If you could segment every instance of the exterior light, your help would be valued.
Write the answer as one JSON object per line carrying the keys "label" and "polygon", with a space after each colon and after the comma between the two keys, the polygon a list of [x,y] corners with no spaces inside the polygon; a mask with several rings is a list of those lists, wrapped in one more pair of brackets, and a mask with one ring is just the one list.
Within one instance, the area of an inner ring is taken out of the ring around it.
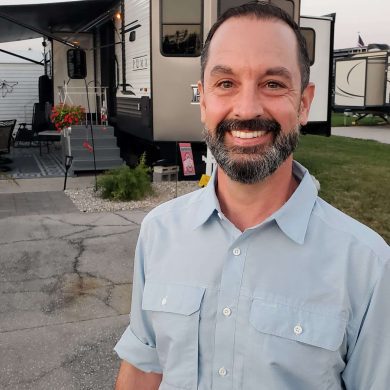
{"label": "exterior light", "polygon": [[73,156],[66,155],[65,158],[65,175],[64,186],[63,190],[65,191],[66,187],[68,171],[72,164],[73,158]]}

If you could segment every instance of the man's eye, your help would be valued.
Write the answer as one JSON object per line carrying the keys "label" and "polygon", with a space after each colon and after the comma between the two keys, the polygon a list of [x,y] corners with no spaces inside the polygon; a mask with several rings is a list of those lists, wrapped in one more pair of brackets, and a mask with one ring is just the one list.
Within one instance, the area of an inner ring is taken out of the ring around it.
{"label": "man's eye", "polygon": [[277,82],[273,81],[268,81],[270,82],[266,82],[268,83],[266,84],[268,88],[273,89],[283,88],[283,85]]}
{"label": "man's eye", "polygon": [[224,89],[228,89],[232,87],[233,85],[233,83],[231,81],[225,80],[220,82],[219,81],[218,86]]}

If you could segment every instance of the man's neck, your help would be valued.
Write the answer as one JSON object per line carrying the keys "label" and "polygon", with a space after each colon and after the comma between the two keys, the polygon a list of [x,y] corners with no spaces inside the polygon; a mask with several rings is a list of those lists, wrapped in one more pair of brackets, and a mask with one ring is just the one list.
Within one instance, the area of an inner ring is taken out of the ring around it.
{"label": "man's neck", "polygon": [[292,155],[273,174],[263,181],[255,184],[243,184],[232,180],[219,168],[217,172],[218,176],[218,182],[216,192],[223,213],[239,230],[243,231],[260,223],[270,216],[287,202],[299,184],[292,173]]}

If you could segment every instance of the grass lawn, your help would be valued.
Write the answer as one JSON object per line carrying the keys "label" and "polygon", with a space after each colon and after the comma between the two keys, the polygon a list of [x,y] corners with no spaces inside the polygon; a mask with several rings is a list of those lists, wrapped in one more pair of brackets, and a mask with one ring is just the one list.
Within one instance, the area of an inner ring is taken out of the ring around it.
{"label": "grass lawn", "polygon": [[[345,117],[343,113],[334,113],[333,111],[331,121],[331,126],[336,127],[348,126],[352,126],[355,125],[356,119],[358,118],[350,116],[346,116]],[[359,125],[366,126],[374,126],[380,124],[384,124],[385,122],[382,118],[375,116],[367,116],[359,121],[357,125],[358,127]]]}
{"label": "grass lawn", "polygon": [[375,230],[390,244],[390,145],[376,142],[335,136],[327,137],[305,135],[301,137],[300,145],[294,155],[295,159],[303,164],[321,183],[321,189],[319,195],[328,202],[344,212]]}

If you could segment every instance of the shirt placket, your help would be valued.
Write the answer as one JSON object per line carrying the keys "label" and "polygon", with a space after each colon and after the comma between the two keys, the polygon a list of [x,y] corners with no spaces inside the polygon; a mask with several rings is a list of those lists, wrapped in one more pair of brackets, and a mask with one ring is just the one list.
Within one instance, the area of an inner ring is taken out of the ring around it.
{"label": "shirt placket", "polygon": [[237,316],[237,310],[247,248],[242,234],[229,248],[223,269],[218,300],[218,309],[216,318],[215,339],[215,349],[213,367],[213,389],[232,389],[233,383],[234,348]]}

